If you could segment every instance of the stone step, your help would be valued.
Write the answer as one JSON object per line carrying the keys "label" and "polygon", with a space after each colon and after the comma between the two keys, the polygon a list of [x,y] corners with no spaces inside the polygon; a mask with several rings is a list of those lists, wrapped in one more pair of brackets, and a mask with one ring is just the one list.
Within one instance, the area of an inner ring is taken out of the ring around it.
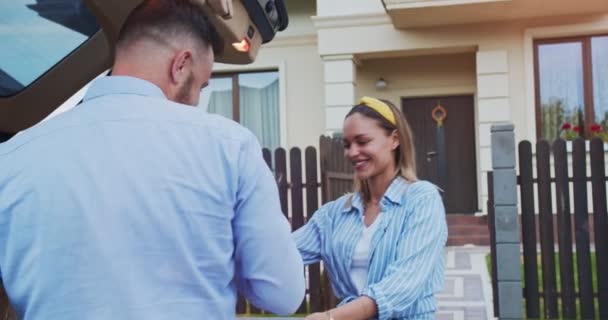
{"label": "stone step", "polygon": [[458,224],[460,225],[449,225],[448,228],[449,235],[489,235],[489,231],[487,226],[483,225],[462,225]]}
{"label": "stone step", "polygon": [[458,225],[487,225],[487,216],[476,216],[468,214],[447,214],[447,221],[449,225],[457,224]]}
{"label": "stone step", "polygon": [[465,236],[448,236],[447,246],[461,246],[469,244],[480,246],[486,246],[490,245],[490,240],[489,236],[477,235],[467,235]]}

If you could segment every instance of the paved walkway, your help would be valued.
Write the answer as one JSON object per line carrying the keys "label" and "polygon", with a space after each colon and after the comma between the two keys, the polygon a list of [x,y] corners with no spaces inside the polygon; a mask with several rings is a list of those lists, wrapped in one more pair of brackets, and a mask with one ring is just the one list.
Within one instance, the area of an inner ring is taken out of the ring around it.
{"label": "paved walkway", "polygon": [[[436,319],[441,320],[480,320],[493,319],[492,291],[490,278],[486,266],[485,257],[490,251],[489,247],[464,246],[462,247],[448,247],[445,252],[446,260],[446,264],[445,287],[444,291],[436,296],[439,304],[439,309]],[[281,319],[286,320],[291,319],[295,320],[300,318],[239,318],[239,320],[276,320]]]}
{"label": "paved walkway", "polygon": [[465,247],[448,247],[446,250],[446,265],[445,288],[443,292],[437,295],[439,310],[437,314],[437,319],[446,320],[480,320],[493,319],[492,290],[490,277],[487,271],[485,256],[490,252],[489,247],[463,246]]}

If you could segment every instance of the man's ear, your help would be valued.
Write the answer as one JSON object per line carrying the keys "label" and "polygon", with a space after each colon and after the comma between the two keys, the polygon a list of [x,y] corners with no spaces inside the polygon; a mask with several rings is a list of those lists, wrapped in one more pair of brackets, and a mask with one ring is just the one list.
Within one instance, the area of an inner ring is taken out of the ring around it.
{"label": "man's ear", "polygon": [[180,84],[187,80],[188,77],[192,68],[193,59],[191,50],[180,50],[174,54],[171,62],[170,71],[170,75],[171,81],[175,84]]}

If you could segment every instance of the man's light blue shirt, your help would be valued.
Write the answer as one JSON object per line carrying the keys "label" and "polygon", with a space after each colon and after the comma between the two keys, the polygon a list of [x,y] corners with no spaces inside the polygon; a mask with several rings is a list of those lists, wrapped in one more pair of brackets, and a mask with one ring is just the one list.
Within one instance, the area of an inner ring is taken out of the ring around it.
{"label": "man's light blue shirt", "polygon": [[291,237],[289,224],[282,214],[275,182],[262,157],[260,145],[250,132],[234,122],[198,109],[168,101],[158,87],[141,79],[114,76],[98,79],[92,84],[82,104],[67,112],[23,132],[0,146],[0,276],[19,315],[24,319],[234,319],[237,288],[251,301],[262,309],[284,314],[292,313],[301,303],[305,289],[302,260]]}

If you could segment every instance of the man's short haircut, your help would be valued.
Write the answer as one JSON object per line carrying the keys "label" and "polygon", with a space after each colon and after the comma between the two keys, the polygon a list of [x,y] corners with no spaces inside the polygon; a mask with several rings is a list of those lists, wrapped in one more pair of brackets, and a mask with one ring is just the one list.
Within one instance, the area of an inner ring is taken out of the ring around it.
{"label": "man's short haircut", "polygon": [[216,55],[220,54],[223,47],[223,41],[213,25],[200,7],[188,0],[144,0],[141,4],[136,7],[128,16],[120,31],[117,43],[117,48],[145,38],[155,40],[166,44],[171,39],[186,36],[198,42],[203,48],[207,49],[211,47]]}

